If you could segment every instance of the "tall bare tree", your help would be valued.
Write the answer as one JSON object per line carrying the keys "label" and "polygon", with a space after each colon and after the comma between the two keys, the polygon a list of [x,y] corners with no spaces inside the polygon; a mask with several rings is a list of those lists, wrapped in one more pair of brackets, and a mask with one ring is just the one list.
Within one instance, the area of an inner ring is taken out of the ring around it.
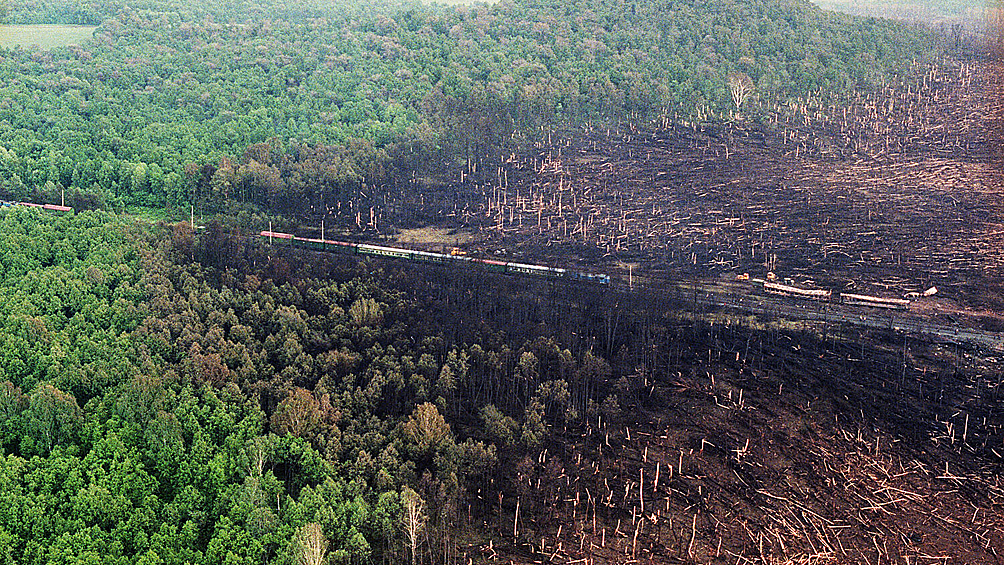
{"label": "tall bare tree", "polygon": [[297,538],[298,556],[298,565],[322,565],[324,561],[328,546],[328,542],[320,525],[316,523],[308,523],[302,527]]}
{"label": "tall bare tree", "polygon": [[754,85],[752,80],[749,75],[743,72],[729,73],[728,80],[729,89],[737,111],[752,93],[754,90]]}
{"label": "tall bare tree", "polygon": [[416,565],[417,559],[417,549],[426,523],[427,517],[425,513],[425,504],[420,495],[409,487],[405,486],[402,490],[401,496],[402,500],[402,525],[410,547],[412,560],[412,565]]}

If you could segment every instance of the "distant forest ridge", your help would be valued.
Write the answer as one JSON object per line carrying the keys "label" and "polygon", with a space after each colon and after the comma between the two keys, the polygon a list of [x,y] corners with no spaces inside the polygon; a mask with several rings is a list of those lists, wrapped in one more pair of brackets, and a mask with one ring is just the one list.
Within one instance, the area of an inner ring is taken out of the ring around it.
{"label": "distant forest ridge", "polygon": [[100,24],[91,43],[46,51],[6,49],[0,62],[0,191],[21,198],[66,192],[98,195],[97,201],[154,205],[237,201],[269,205],[309,201],[303,191],[322,185],[329,194],[349,194],[366,185],[389,183],[427,170],[448,170],[459,163],[489,171],[522,140],[556,124],[638,122],[664,117],[682,120],[759,119],[808,97],[834,101],[903,80],[915,64],[942,52],[946,39],[920,26],[824,11],[806,0],[690,1],[535,0],[460,7],[379,1],[366,3],[166,1],[73,3],[33,0],[10,6],[9,23]]}
{"label": "distant forest ridge", "polygon": [[[360,8],[359,4],[341,0],[321,1],[261,2],[239,1],[217,2],[183,2],[176,0],[142,0],[131,2],[81,2],[54,0],[30,0],[23,2],[1,0],[0,13],[9,13],[9,23],[74,23],[98,25],[103,17],[107,17],[127,6],[134,10],[182,11],[240,16],[259,14],[286,14],[309,11],[320,13]],[[975,22],[983,19],[987,10],[996,7],[996,0],[811,0],[822,9],[845,12],[854,15],[909,19],[931,22],[966,20]],[[373,6],[385,11],[408,10],[413,4],[451,6],[495,5],[499,1],[451,0],[403,0],[396,2],[384,0],[376,4],[365,2],[367,8]],[[53,16],[61,21],[52,21]]]}

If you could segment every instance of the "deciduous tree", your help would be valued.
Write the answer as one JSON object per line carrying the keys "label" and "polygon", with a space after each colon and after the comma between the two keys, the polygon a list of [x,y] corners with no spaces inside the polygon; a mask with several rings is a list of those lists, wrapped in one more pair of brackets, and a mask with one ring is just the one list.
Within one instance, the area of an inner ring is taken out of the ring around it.
{"label": "deciduous tree", "polygon": [[290,434],[294,436],[309,439],[321,420],[321,413],[319,403],[311,392],[297,386],[292,391],[289,396],[280,403],[272,417],[271,422],[277,434]]}
{"label": "deciduous tree", "polygon": [[74,397],[61,391],[48,383],[41,383],[30,396],[29,417],[29,429],[39,447],[46,452],[58,443],[73,440],[83,419],[83,414]]}

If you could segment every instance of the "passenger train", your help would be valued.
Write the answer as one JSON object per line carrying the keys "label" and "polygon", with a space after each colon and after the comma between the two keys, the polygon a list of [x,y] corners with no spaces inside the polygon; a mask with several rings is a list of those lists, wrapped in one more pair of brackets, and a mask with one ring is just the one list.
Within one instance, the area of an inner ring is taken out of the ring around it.
{"label": "passenger train", "polygon": [[585,281],[608,285],[610,281],[610,275],[582,272],[554,267],[515,262],[507,262],[483,258],[469,257],[456,250],[448,254],[377,245],[320,239],[302,238],[286,233],[265,230],[260,232],[260,237],[274,242],[275,240],[295,246],[313,250],[389,257],[429,263],[463,263],[479,266],[493,272],[512,273],[547,278],[553,278]]}
{"label": "passenger train", "polygon": [[4,201],[0,199],[0,208],[15,206],[21,206],[37,208],[56,213],[73,213],[73,208],[61,205],[49,204],[40,204],[28,202]]}
{"label": "passenger train", "polygon": [[[260,237],[271,242],[278,242],[312,250],[398,258],[418,262],[468,264],[481,267],[490,271],[534,276],[538,277],[584,281],[608,285],[612,282],[608,274],[589,273],[555,267],[516,262],[509,262],[483,258],[470,257],[456,249],[449,253],[438,253],[395,247],[323,239],[303,238],[287,233],[265,230],[260,232]],[[770,280],[750,279],[748,275],[740,275],[738,279],[755,283],[765,293],[797,299],[806,299],[837,302],[848,305],[897,310],[908,310],[911,301],[906,299],[890,298],[848,293],[834,293],[830,290],[798,288],[788,281],[783,284]],[[934,292],[928,291],[925,296]]]}

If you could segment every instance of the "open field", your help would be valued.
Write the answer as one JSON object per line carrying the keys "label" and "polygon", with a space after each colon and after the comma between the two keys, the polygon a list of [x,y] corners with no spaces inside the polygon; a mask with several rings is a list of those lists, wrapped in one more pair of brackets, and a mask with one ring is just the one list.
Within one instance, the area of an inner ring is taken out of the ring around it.
{"label": "open field", "polygon": [[989,2],[982,0],[812,0],[816,4],[825,9],[845,12],[856,15],[872,16],[911,20],[932,23],[951,23],[960,22],[973,26],[984,18]]}
{"label": "open field", "polygon": [[406,244],[414,246],[428,246],[442,248],[449,248],[457,245],[469,243],[473,237],[472,233],[464,231],[455,231],[441,228],[427,227],[425,228],[401,229],[395,237],[395,241],[402,244]]}
{"label": "open field", "polygon": [[36,45],[43,49],[48,49],[70,45],[83,43],[91,39],[93,33],[96,28],[91,26],[45,25],[2,25],[0,29],[0,47],[7,48],[18,46],[26,48]]}

